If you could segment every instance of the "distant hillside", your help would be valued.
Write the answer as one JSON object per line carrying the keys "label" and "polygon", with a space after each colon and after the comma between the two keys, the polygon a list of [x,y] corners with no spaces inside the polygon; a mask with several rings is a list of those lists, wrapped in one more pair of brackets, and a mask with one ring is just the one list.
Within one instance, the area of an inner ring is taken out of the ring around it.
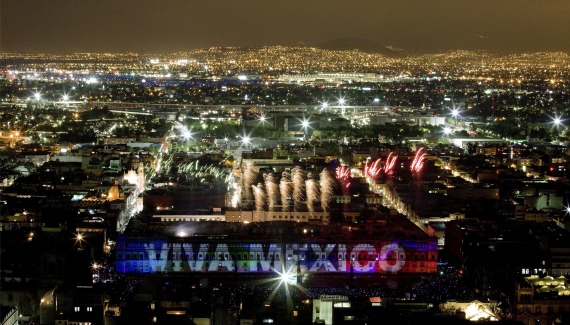
{"label": "distant hillside", "polygon": [[381,54],[386,56],[393,57],[402,57],[406,56],[410,54],[405,50],[382,44],[372,40],[367,39],[349,38],[345,38],[343,39],[336,39],[330,40],[324,43],[317,45],[317,47],[322,49],[339,51],[348,50],[352,50],[356,49],[365,52]]}

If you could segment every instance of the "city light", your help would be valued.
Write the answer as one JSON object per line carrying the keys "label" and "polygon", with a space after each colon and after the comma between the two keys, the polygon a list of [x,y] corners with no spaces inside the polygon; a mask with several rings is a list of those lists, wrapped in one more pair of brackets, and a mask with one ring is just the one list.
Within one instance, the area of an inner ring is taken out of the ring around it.
{"label": "city light", "polygon": [[459,110],[455,108],[454,108],[451,113],[451,114],[453,118],[457,118],[459,115]]}
{"label": "city light", "polygon": [[460,117],[460,113],[459,109],[458,109],[454,107],[451,111],[451,115],[454,120],[456,126],[458,123],[458,118]]}
{"label": "city light", "polygon": [[75,244],[77,244],[79,245],[78,249],[81,250],[83,249],[83,244],[85,236],[81,233],[77,233],[75,236]]}
{"label": "city light", "polygon": [[247,145],[251,144],[251,139],[249,135],[244,135],[240,137],[242,138],[241,139],[242,145],[247,146]]}
{"label": "city light", "polygon": [[290,270],[281,272],[275,271],[279,276],[281,282],[279,284],[292,285],[296,284],[296,277],[292,271],[292,267]]}
{"label": "city light", "polygon": [[183,134],[181,134],[183,139],[187,140],[192,138],[192,133],[188,130],[186,130],[181,133]]}
{"label": "city light", "polygon": [[[144,273],[168,274],[192,277],[205,273],[229,275],[235,282],[208,283],[227,297],[252,297],[240,286],[228,287],[257,273],[274,286],[252,294],[275,290],[272,308],[290,298],[305,298],[295,295],[300,283],[324,285],[317,290],[333,294],[353,289],[349,282],[366,277],[366,283],[398,273],[420,278],[439,293],[431,295],[414,285],[390,293],[395,297],[406,293],[414,299],[434,301],[452,293],[457,298],[472,297],[473,287],[463,291],[458,282],[437,282],[451,275],[440,262],[436,230],[429,223],[445,219],[454,235],[480,239],[477,222],[462,218],[483,213],[489,222],[505,215],[525,215],[542,234],[541,218],[562,226],[570,211],[563,189],[568,174],[563,143],[570,140],[565,129],[566,55],[550,54],[498,57],[465,51],[436,56],[390,58],[353,51],[349,52],[302,48],[217,49],[160,55],[160,65],[149,64],[150,55],[106,56],[31,56],[34,65],[24,63],[7,68],[2,139],[9,159],[10,176],[4,180],[0,207],[7,211],[6,219],[24,226],[14,227],[23,246],[38,245],[45,240],[43,207],[67,206],[65,218],[74,227],[48,235],[62,237],[75,260],[65,262],[105,283],[116,274],[134,279]],[[530,275],[524,268],[536,265],[535,239],[524,226],[522,239],[534,242],[523,246],[521,263],[508,264],[487,250],[503,272]],[[22,187],[18,177],[32,175],[35,196],[48,198],[23,207],[32,184]],[[463,258],[477,260],[477,250],[461,251],[459,237],[446,242]],[[484,269],[473,263],[453,274],[468,278]],[[497,278],[489,279],[490,287],[477,288],[481,294],[500,291]],[[541,268],[564,273],[546,253]],[[553,234],[542,241],[565,236],[560,227],[547,227]],[[502,240],[502,223],[493,227],[493,241]],[[490,204],[508,198],[521,206]],[[54,195],[54,189],[77,193],[73,195]],[[367,289],[362,294],[387,297]],[[396,236],[400,242],[395,245],[385,243]],[[453,97],[463,101],[453,106]]]}
{"label": "city light", "polygon": [[345,97],[340,97],[338,101],[338,103],[341,107],[341,115],[343,115],[343,117],[346,113],[346,109],[344,105],[346,104],[347,100],[346,101]]}
{"label": "city light", "polygon": [[562,116],[563,115],[555,115],[552,119],[553,127],[557,129],[561,126],[563,126],[564,119],[563,121]]}
{"label": "city light", "polygon": [[301,120],[301,124],[300,124],[304,132],[307,132],[311,125],[311,124],[310,120],[306,119],[302,119],[304,120]]}

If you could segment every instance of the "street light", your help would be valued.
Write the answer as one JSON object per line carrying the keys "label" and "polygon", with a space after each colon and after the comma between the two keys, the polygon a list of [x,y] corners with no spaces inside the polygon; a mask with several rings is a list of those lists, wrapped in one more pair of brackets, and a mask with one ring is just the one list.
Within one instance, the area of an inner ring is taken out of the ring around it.
{"label": "street light", "polygon": [[262,125],[260,126],[265,127],[266,123],[269,123],[267,116],[265,114],[261,114],[259,117],[259,121],[258,125]]}
{"label": "street light", "polygon": [[345,113],[345,109],[344,104],[345,106],[346,101],[344,97],[340,97],[338,101],[338,102],[341,107],[341,113],[344,117]]}
{"label": "street light", "polygon": [[[564,126],[562,118],[562,116],[560,116],[556,115],[553,119],[552,121],[553,125],[553,128],[556,128],[556,131],[560,131],[560,127],[562,126],[562,127]],[[559,136],[558,132],[557,132],[554,139],[557,140],[558,140]]]}
{"label": "street light", "polygon": [[560,116],[556,115],[552,120],[552,122],[557,129],[559,128],[559,126],[563,125],[563,123],[562,116]]}
{"label": "street light", "polygon": [[459,111],[457,108],[453,108],[451,114],[453,119],[454,117],[455,121],[455,125],[457,125],[457,118],[460,116]]}
{"label": "street light", "polygon": [[192,138],[192,133],[188,130],[184,130],[186,131],[183,131],[181,135],[183,139],[187,140],[186,141]]}
{"label": "street light", "polygon": [[100,280],[100,268],[104,267],[103,266],[103,265],[97,263],[97,262],[93,262],[91,266],[93,270],[92,279],[93,283],[99,282]]}
{"label": "street light", "polygon": [[246,147],[247,149],[247,145],[251,143],[251,138],[247,135],[243,135],[242,137],[241,135],[242,141],[242,145]]}
{"label": "street light", "polygon": [[84,240],[84,237],[82,233],[77,233],[75,237],[75,242],[79,244],[79,250],[82,250],[83,248],[82,244]]}
{"label": "street light", "polygon": [[294,309],[294,305],[293,298],[295,296],[292,292],[294,288],[298,286],[297,281],[297,277],[298,275],[295,269],[295,265],[291,265],[287,271],[282,264],[282,268],[281,272],[274,270],[278,275],[279,284],[277,286],[270,295],[270,300],[273,300],[273,298],[277,292],[282,286],[285,291],[287,316],[287,321],[290,321],[292,316],[293,317],[297,315],[293,313]]}

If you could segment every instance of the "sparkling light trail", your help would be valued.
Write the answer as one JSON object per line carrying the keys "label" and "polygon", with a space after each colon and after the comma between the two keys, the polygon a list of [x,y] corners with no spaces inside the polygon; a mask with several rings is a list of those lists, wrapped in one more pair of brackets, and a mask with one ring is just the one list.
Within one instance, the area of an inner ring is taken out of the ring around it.
{"label": "sparkling light trail", "polygon": [[387,174],[391,174],[393,173],[393,169],[396,163],[397,157],[398,157],[397,155],[393,155],[393,152],[390,152],[386,160],[386,162],[384,166],[384,172]]}
{"label": "sparkling light trail", "polygon": [[423,146],[422,148],[418,149],[414,158],[410,166],[412,173],[417,172],[415,173],[420,172],[423,167],[425,160],[425,156],[427,155],[424,151],[424,153],[421,152],[425,149],[424,148]]}

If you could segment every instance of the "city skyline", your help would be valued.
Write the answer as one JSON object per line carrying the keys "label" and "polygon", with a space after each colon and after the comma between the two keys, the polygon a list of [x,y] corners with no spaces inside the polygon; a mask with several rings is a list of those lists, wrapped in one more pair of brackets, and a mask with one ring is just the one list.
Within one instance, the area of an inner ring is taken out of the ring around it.
{"label": "city skyline", "polygon": [[140,0],[83,2],[67,0],[58,0],[46,2],[1,0],[0,4],[1,20],[0,51],[6,52],[48,53],[111,52],[165,53],[211,47],[240,46],[248,47],[278,45],[305,45],[336,49],[356,48],[367,51],[385,51],[389,48],[419,53],[432,53],[456,49],[496,51],[510,53],[544,51],[559,51],[570,52],[570,44],[564,40],[564,30],[570,30],[570,22],[563,16],[570,8],[570,3],[560,0],[545,3],[528,0],[496,2],[492,1],[460,2],[445,0],[422,2],[409,0],[393,2],[381,0],[362,0],[357,3],[336,1],[304,1],[271,2],[252,0],[230,3],[178,1],[159,2]]}

